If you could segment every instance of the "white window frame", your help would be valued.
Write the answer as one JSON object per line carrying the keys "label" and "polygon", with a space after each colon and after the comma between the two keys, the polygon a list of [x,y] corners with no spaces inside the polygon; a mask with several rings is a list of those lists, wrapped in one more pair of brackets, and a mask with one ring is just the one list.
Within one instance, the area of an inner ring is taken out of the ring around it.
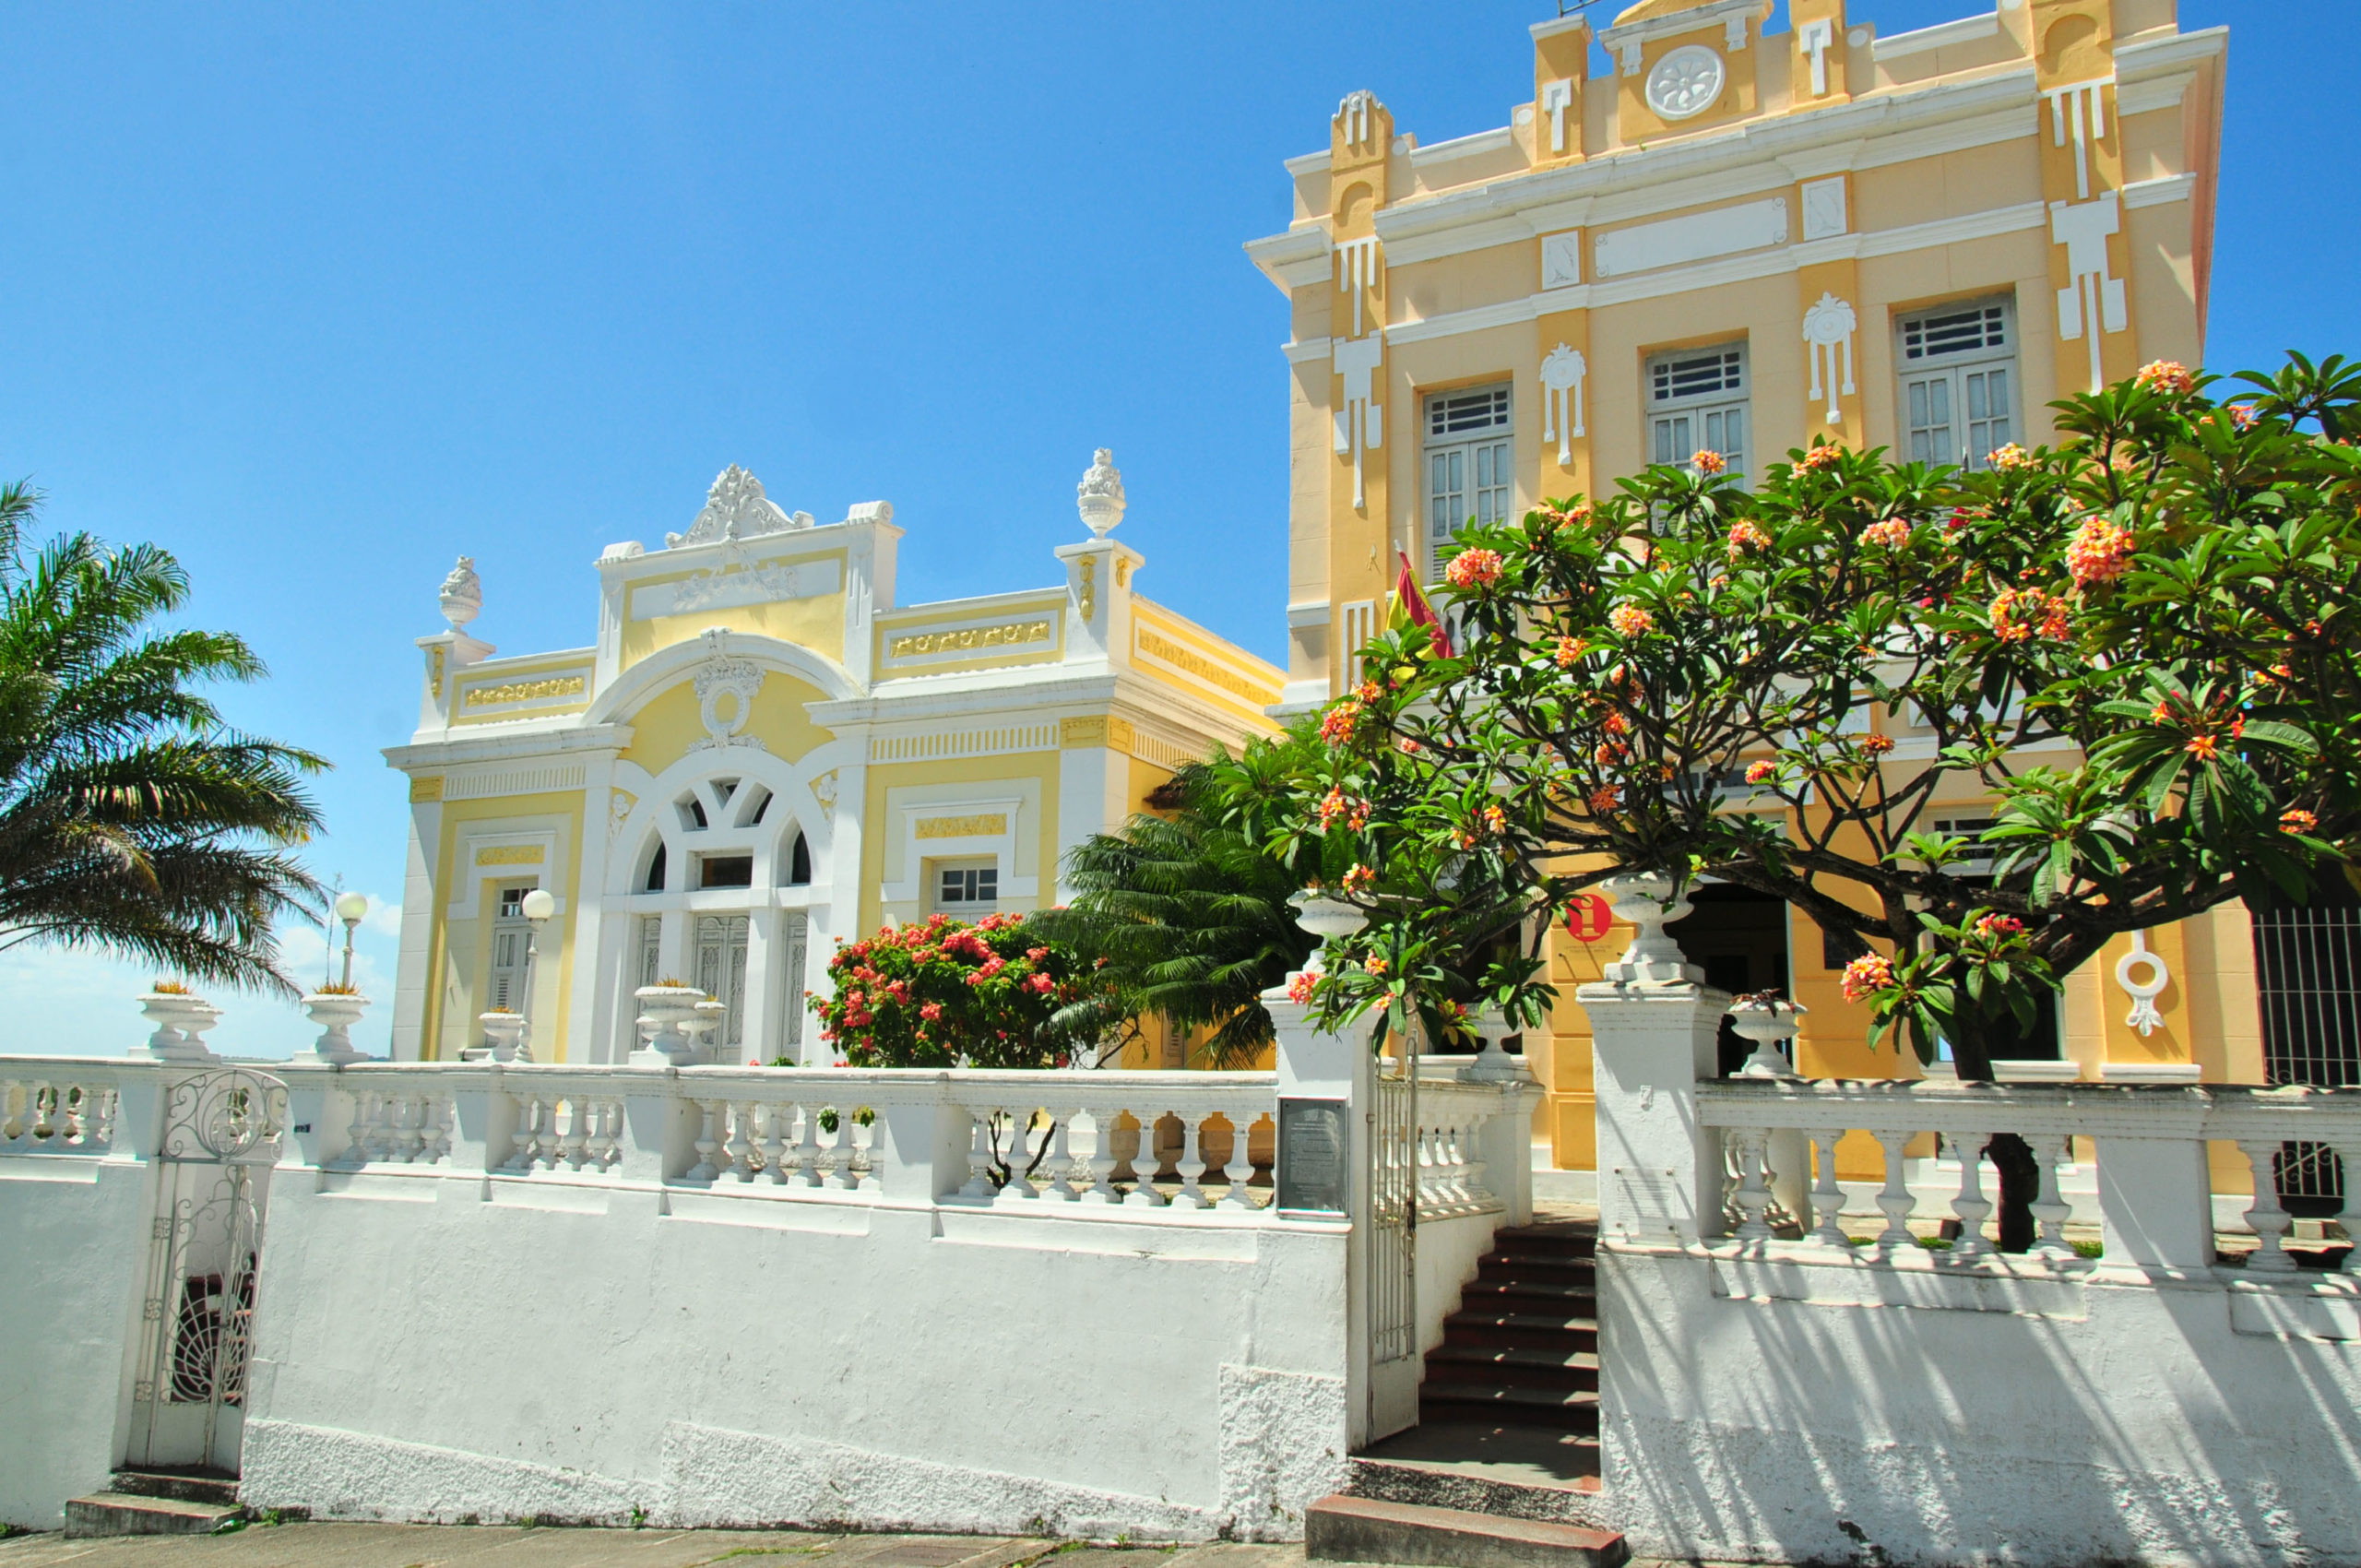
{"label": "white window frame", "polygon": [[483,1010],[524,1013],[523,988],[531,937],[530,922],[525,918],[521,907],[523,896],[539,886],[538,881],[501,882],[495,891]]}
{"label": "white window frame", "polygon": [[[1750,356],[1746,339],[1740,339],[1720,343],[1649,354],[1643,370],[1643,401],[1646,413],[1644,461],[1685,468],[1698,450],[1713,450],[1725,457],[1727,472],[1743,480],[1752,453]],[[1704,369],[1708,361],[1718,362],[1712,376]]]}
{"label": "white window frame", "polygon": [[1430,582],[1439,581],[1453,550],[1450,536],[1471,521],[1489,528],[1516,516],[1513,383],[1502,381],[1430,393],[1423,397],[1420,414],[1422,511],[1426,518],[1423,569]]}
{"label": "white window frame", "polygon": [[[926,882],[930,913],[943,913],[955,919],[973,921],[999,910],[999,864],[994,857],[964,858],[927,861]],[[948,877],[964,877],[970,887],[988,883],[991,887],[991,897],[947,898],[943,896]]]}
{"label": "white window frame", "polygon": [[[2022,384],[2014,300],[2003,295],[1960,301],[1897,315],[1894,324],[1897,386],[1895,450],[1903,461],[1960,464],[1977,472],[1988,467],[1989,453],[2015,440],[2019,432],[2018,396]],[[2002,377],[1996,395],[1992,377]]]}

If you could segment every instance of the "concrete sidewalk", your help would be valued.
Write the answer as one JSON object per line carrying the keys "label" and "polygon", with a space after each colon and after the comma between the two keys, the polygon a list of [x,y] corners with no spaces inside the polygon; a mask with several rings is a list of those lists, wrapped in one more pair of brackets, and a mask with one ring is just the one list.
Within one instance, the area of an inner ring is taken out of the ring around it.
{"label": "concrete sidewalk", "polygon": [[254,1525],[219,1536],[70,1539],[46,1533],[0,1540],[0,1568],[682,1568],[724,1563],[741,1568],[1028,1568],[1048,1559],[1058,1568],[1301,1568],[1303,1548],[1219,1543],[1177,1548],[1098,1548],[1036,1538],[751,1531],[448,1526],[338,1523],[298,1523],[277,1526]]}

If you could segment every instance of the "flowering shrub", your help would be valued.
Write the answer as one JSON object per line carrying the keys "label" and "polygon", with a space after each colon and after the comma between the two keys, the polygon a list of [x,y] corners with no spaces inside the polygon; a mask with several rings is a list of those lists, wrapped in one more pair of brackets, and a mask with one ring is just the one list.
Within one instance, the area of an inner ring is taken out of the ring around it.
{"label": "flowering shrub", "polygon": [[1899,518],[1888,518],[1869,525],[1862,532],[1863,543],[1887,548],[1899,548],[1908,545],[1912,530],[1908,522]]}
{"label": "flowering shrub", "polygon": [[1619,636],[1626,638],[1637,638],[1652,631],[1655,626],[1654,617],[1648,610],[1631,604],[1623,604],[1616,607],[1609,614],[1608,624]]}
{"label": "flowering shrub", "polygon": [[1859,1003],[1892,988],[1896,980],[1892,962],[1885,956],[1872,954],[1850,960],[1842,971],[1841,982],[1844,997],[1849,1003]]}
{"label": "flowering shrub", "polygon": [[1752,520],[1741,518],[1731,527],[1727,535],[1727,551],[1731,561],[1737,562],[1749,552],[1768,549],[1772,542],[1770,535]]}
{"label": "flowering shrub", "polygon": [[2149,362],[2135,373],[2134,385],[2143,390],[2153,391],[2173,395],[2185,395],[2194,389],[2195,378],[2186,367],[2177,362],[2162,360]]}
{"label": "flowering shrub", "polygon": [[1090,1045],[1062,1037],[1050,1021],[1059,1007],[1084,998],[1093,988],[1090,975],[1069,951],[1032,933],[1024,916],[996,913],[971,926],[937,914],[925,922],[882,930],[867,939],[839,946],[827,966],[835,994],[816,1000],[824,1039],[834,1043],[849,1065],[864,1067],[950,1066],[1037,1068],[1065,1064],[1074,1050]]}
{"label": "flowering shrub", "polygon": [[1843,458],[1844,449],[1838,445],[1823,442],[1816,444],[1803,454],[1798,466],[1802,469],[1815,471],[1833,468]]}

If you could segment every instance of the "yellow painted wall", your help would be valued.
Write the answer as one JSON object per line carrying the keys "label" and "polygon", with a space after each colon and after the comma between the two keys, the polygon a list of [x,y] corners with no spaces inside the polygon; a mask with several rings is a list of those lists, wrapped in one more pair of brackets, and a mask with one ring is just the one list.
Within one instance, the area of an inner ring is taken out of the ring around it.
{"label": "yellow painted wall", "polygon": [[[543,960],[554,955],[559,972],[557,995],[572,995],[574,969],[573,911],[578,908],[584,802],[579,791],[541,793],[447,802],[442,810],[440,837],[433,858],[435,899],[431,920],[429,972],[421,1038],[423,1059],[445,1059],[473,1039],[474,1016],[484,1009],[483,983],[489,968],[490,902],[458,932],[447,930],[447,911],[455,878],[472,877],[475,868],[457,863],[468,826],[527,818],[562,818],[563,825],[553,861],[516,866],[484,878],[483,897],[489,901],[500,881],[552,885],[552,867],[563,867],[566,909],[543,932]],[[544,1061],[565,1061],[565,1008],[554,1007],[552,1017],[535,1013],[536,1056]]]}
{"label": "yellow painted wall", "polygon": [[[684,671],[680,680],[647,702],[631,718],[635,739],[622,755],[657,776],[684,755],[693,743],[708,738],[690,674]],[[772,754],[792,762],[835,736],[811,720],[805,704],[825,700],[825,694],[810,684],[775,671],[769,672],[752,704],[753,712],[744,732],[759,736]]]}

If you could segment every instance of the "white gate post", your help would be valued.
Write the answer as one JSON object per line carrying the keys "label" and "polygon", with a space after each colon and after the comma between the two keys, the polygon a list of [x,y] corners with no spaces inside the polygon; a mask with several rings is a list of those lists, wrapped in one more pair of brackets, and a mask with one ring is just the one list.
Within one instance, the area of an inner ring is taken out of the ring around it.
{"label": "white gate post", "polygon": [[1619,877],[1600,885],[1619,917],[1638,926],[1634,941],[1619,960],[1604,967],[1605,980],[1581,986],[1575,993],[1593,1027],[1601,1242],[1691,1243],[1721,1232],[1722,1161],[1717,1139],[1697,1121],[1696,1084],[1715,1075],[1717,1029],[1732,998],[1703,983],[1703,970],[1687,962],[1663,926],[1688,912],[1667,876],[1648,874]]}

